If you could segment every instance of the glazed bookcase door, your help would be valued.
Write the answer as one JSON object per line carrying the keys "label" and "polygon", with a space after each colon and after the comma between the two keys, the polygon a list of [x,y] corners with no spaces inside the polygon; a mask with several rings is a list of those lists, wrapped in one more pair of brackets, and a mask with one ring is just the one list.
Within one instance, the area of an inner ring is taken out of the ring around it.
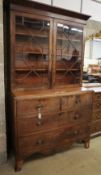
{"label": "glazed bookcase door", "polygon": [[50,87],[50,81],[51,75],[50,73],[51,69],[50,64],[51,66],[51,58],[50,60],[51,52],[51,47],[50,49],[51,43],[50,45],[51,39],[51,20],[47,18],[42,17],[33,15],[34,16],[26,15],[21,15],[21,12],[20,15],[18,14],[15,15],[15,50],[14,75],[14,82],[16,85],[16,87],[26,87],[39,88]]}
{"label": "glazed bookcase door", "polygon": [[55,26],[56,30],[55,45],[56,46],[54,50],[55,60],[54,65],[55,75],[54,80],[55,86],[66,85],[74,86],[75,84],[76,86],[80,85],[81,81],[82,67],[82,58],[83,40],[83,29],[72,24],[68,22],[58,21],[56,21]]}

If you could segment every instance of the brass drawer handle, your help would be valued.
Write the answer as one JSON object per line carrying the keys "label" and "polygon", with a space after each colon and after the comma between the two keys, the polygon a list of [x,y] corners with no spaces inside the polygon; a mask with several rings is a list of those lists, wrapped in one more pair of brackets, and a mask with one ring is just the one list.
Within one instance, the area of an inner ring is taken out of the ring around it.
{"label": "brass drawer handle", "polygon": [[43,122],[41,121],[39,121],[35,124],[38,126],[42,126],[43,124]]}
{"label": "brass drawer handle", "polygon": [[76,130],[74,131],[74,135],[78,135],[80,133],[78,132],[80,131]]}
{"label": "brass drawer handle", "polygon": [[38,145],[43,145],[44,144],[44,140],[42,139],[38,139],[36,143]]}
{"label": "brass drawer handle", "polygon": [[96,105],[98,109],[99,108],[101,107],[101,103],[99,103]]}
{"label": "brass drawer handle", "polygon": [[76,131],[72,131],[66,132],[66,136],[75,136],[79,134],[79,131],[75,130]]}
{"label": "brass drawer handle", "polygon": [[74,119],[75,120],[79,119],[80,115],[79,117],[79,114],[75,114]]}
{"label": "brass drawer handle", "polygon": [[35,107],[38,109],[40,109],[44,107],[42,104],[40,104]]}
{"label": "brass drawer handle", "polygon": [[71,134],[71,132],[66,132],[66,136],[70,136]]}
{"label": "brass drawer handle", "polygon": [[98,116],[97,114],[96,119],[100,119],[101,117],[99,114]]}
{"label": "brass drawer handle", "polygon": [[59,116],[62,116],[64,113],[65,112],[61,112],[60,111]]}
{"label": "brass drawer handle", "polygon": [[81,102],[80,98],[78,97],[76,97],[75,103],[78,104]]}
{"label": "brass drawer handle", "polygon": [[40,120],[42,119],[42,115],[40,111],[39,110],[37,118]]}

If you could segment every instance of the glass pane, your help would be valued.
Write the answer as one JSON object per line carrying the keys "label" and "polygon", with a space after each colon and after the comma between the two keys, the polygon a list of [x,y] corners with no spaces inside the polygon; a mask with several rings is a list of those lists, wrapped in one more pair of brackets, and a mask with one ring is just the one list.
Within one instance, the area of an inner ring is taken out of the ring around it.
{"label": "glass pane", "polygon": [[60,84],[60,80],[61,81],[61,85],[68,84],[76,84],[80,83],[80,75],[81,59],[82,41],[82,29],[81,29],[71,26],[60,23],[58,23],[57,26],[57,33],[56,56],[56,84]]}
{"label": "glass pane", "polygon": [[49,86],[49,77],[48,73],[49,61],[49,28],[50,24],[49,21],[42,20],[38,19],[34,19],[20,16],[16,16],[16,55],[15,68],[16,70],[15,75],[15,80],[18,86],[22,85],[27,86],[32,86],[36,88],[40,87]]}

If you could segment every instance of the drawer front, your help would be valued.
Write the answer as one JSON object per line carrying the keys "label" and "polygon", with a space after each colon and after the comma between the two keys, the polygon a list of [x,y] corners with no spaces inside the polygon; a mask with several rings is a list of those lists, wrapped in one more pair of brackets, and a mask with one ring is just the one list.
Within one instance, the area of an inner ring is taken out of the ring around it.
{"label": "drawer front", "polygon": [[61,112],[57,114],[51,114],[53,115],[48,114],[42,115],[41,118],[37,118],[39,117],[37,116],[32,117],[31,115],[28,119],[28,117],[24,118],[19,118],[21,119],[17,120],[18,133],[19,136],[25,136],[35,132],[51,130],[55,128],[57,128],[61,126],[62,125],[64,125],[68,126],[78,124],[82,122],[89,122],[91,119],[91,110],[84,110],[83,114],[81,111],[78,111],[62,112]]}
{"label": "drawer front", "polygon": [[80,95],[76,95],[65,97],[67,96],[63,97],[62,98],[62,110],[72,110],[73,108],[78,109],[83,109],[84,107],[91,108],[92,106],[92,95],[90,94],[84,94]]}
{"label": "drawer front", "polygon": [[101,118],[101,110],[97,110],[99,111],[93,111],[93,121],[100,120]]}
{"label": "drawer front", "polygon": [[32,114],[41,113],[39,112],[43,113],[48,111],[49,112],[56,112],[60,110],[60,99],[58,98],[46,98],[44,99],[36,99],[32,100],[34,99],[25,100],[21,100],[17,101],[17,117],[21,115],[19,114],[25,114],[27,116],[26,114],[30,114],[34,113]]}
{"label": "drawer front", "polygon": [[32,133],[41,131],[41,132],[43,131],[52,130],[52,128],[57,128],[59,124],[60,116],[59,114],[52,114],[54,115],[48,114],[44,114],[46,115],[42,115],[41,118],[37,118],[39,117],[36,115],[34,117],[30,116],[29,119],[27,116],[26,119],[22,118],[21,119],[17,121],[18,130],[18,134],[19,136],[23,136],[28,135]]}
{"label": "drawer front", "polygon": [[94,101],[96,101],[101,100],[101,93],[95,93],[94,96]]}
{"label": "drawer front", "polygon": [[83,113],[81,110],[77,110],[70,112],[65,113],[64,116],[65,114],[64,118],[66,118],[68,123],[71,124],[75,125],[76,124],[81,124],[79,123],[84,122],[89,123],[91,120],[92,114],[92,110],[88,109],[83,109]]}
{"label": "drawer front", "polygon": [[92,111],[90,110],[84,109],[83,113],[81,110],[69,111],[60,113],[59,119],[61,123],[64,122],[64,124],[69,126],[74,125],[80,124],[85,122],[88,123],[91,121],[92,113]]}
{"label": "drawer front", "polygon": [[67,128],[67,127],[55,130],[51,132],[35,134],[28,137],[25,137],[19,138],[18,143],[18,151],[21,156],[25,156],[36,152],[43,152],[47,149],[53,149],[57,146],[61,145],[62,147],[61,143],[67,144],[78,140],[79,139],[83,139],[83,137],[89,137],[89,133],[90,133],[89,127],[87,127],[81,126],[81,128],[77,126],[75,128],[73,127]]}
{"label": "drawer front", "polygon": [[92,122],[91,131],[92,135],[94,133],[101,132],[101,120],[97,120],[99,121]]}

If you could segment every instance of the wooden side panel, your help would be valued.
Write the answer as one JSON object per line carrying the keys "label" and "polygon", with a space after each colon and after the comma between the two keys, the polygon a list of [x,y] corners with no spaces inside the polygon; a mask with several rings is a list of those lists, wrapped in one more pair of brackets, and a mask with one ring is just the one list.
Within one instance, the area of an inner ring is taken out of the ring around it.
{"label": "wooden side panel", "polygon": [[99,135],[99,131],[101,134],[101,93],[100,92],[98,93],[94,93],[93,98],[93,113],[92,117],[91,130],[91,134],[97,135],[98,133]]}

